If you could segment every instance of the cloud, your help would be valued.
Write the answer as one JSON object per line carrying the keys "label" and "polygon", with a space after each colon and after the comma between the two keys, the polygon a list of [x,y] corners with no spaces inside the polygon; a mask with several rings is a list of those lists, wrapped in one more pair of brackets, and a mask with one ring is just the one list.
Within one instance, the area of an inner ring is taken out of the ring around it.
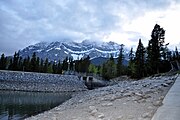
{"label": "cloud", "polygon": [[[121,43],[121,38],[127,39],[131,42],[135,44],[136,38],[138,42],[138,37],[147,38],[142,35],[145,33],[140,30],[142,26],[138,20],[139,19],[143,20],[143,18],[148,12],[152,12],[152,13],[168,9],[171,5],[175,4],[179,4],[179,0],[133,0],[129,1],[125,0],[77,0],[79,1],[71,0],[25,0],[0,0],[0,28],[1,26],[0,33],[0,53],[13,54],[14,52],[27,46],[41,41],[49,41],[72,40],[79,41],[85,39],[94,39],[111,40],[118,41],[115,38],[119,39],[118,43]],[[123,36],[119,37],[110,37],[110,36],[119,34]],[[139,29],[134,27],[138,26],[133,24],[139,23]],[[166,16],[160,15],[159,18],[160,20]],[[111,39],[104,39],[106,38],[113,38]]]}

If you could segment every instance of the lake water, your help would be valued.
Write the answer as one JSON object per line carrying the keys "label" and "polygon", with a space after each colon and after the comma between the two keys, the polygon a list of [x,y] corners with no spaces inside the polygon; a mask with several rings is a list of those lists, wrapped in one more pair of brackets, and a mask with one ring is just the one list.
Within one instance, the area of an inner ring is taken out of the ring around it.
{"label": "lake water", "polygon": [[52,93],[34,92],[30,92],[12,91],[0,91],[0,120],[17,120],[26,118],[32,115],[35,115],[42,112],[53,108],[59,105],[65,101],[71,98],[71,93]]}

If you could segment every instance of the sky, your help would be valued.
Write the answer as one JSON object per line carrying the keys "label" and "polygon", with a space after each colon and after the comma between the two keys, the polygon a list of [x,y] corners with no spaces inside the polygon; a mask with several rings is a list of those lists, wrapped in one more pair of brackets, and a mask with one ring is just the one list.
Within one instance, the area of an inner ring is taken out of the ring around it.
{"label": "sky", "polygon": [[86,39],[96,41],[96,40],[108,42],[108,41],[112,41],[120,44],[124,44],[127,48],[136,47],[138,43],[140,37],[143,43],[146,47],[151,37],[151,33],[153,29],[155,24],[158,24],[165,29],[165,42],[170,43],[169,47],[173,49],[177,46],[180,48],[180,35],[179,31],[180,25],[180,0],[0,0],[0,54],[5,53],[5,55],[13,55],[15,51],[22,49],[30,45],[40,42],[65,41],[73,41],[80,42]]}

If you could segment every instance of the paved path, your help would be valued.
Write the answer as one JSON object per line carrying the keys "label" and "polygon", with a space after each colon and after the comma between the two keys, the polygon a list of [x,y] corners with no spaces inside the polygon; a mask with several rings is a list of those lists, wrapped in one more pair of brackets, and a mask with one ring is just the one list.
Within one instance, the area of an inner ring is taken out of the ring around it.
{"label": "paved path", "polygon": [[174,84],[169,91],[165,97],[163,101],[163,105],[160,107],[158,109],[152,119],[153,120],[180,120],[180,74],[179,76],[176,80]]}

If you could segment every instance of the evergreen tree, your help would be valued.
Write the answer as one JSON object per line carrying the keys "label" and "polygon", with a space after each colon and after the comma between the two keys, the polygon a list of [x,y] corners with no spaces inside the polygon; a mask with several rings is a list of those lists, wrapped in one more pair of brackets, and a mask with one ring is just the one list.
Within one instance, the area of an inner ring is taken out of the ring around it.
{"label": "evergreen tree", "polygon": [[124,56],[123,51],[124,53],[123,49],[124,45],[122,43],[121,45],[120,52],[118,57],[117,66],[117,76],[119,76],[123,75],[123,71],[124,73],[123,68],[124,70],[123,64]]}
{"label": "evergreen tree", "polygon": [[49,61],[48,63],[48,59],[47,57],[44,63],[43,70],[44,73],[47,73],[48,71]]}
{"label": "evergreen tree", "polygon": [[159,68],[161,59],[162,55],[161,57],[161,51],[162,51],[164,47],[163,43],[164,45],[165,34],[165,30],[162,28],[157,24],[154,27],[153,31],[152,29],[151,39],[148,44],[147,51],[147,56],[148,54],[147,58],[149,74],[152,74],[159,73]]}
{"label": "evergreen tree", "polygon": [[19,71],[23,71],[23,58],[21,57],[19,57],[18,65],[18,69]]}
{"label": "evergreen tree", "polygon": [[8,70],[13,70],[13,58],[10,58],[9,63]]}
{"label": "evergreen tree", "polygon": [[56,61],[54,61],[52,67],[54,75],[55,74],[57,74],[57,66]]}
{"label": "evergreen tree", "polygon": [[45,71],[43,70],[44,68],[44,60],[41,58],[39,69],[41,73]]}
{"label": "evergreen tree", "polygon": [[40,59],[41,58],[37,57],[36,62],[36,67],[35,72],[40,72]]}
{"label": "evergreen tree", "polygon": [[180,55],[176,46],[175,51],[175,59],[179,61],[180,59]]}
{"label": "evergreen tree", "polygon": [[128,70],[127,75],[132,76],[133,76],[133,73],[135,73],[134,68],[134,55],[135,57],[133,50],[133,49],[132,47],[129,53],[129,57]]}
{"label": "evergreen tree", "polygon": [[68,70],[68,57],[66,57],[63,61],[62,65],[62,69],[66,71]]}
{"label": "evergreen tree", "polygon": [[1,70],[5,70],[7,66],[7,57],[4,56],[6,55],[2,54],[0,60],[0,68]]}
{"label": "evergreen tree", "polygon": [[117,72],[116,68],[116,64],[115,64],[113,56],[111,55],[110,59],[105,63],[103,64],[102,69],[102,76],[103,78],[108,80],[116,77],[117,73],[115,72]]}
{"label": "evergreen tree", "polygon": [[36,53],[34,52],[31,59],[30,64],[30,70],[33,72],[35,72],[37,68],[37,64],[36,61],[37,63],[36,58]]}
{"label": "evergreen tree", "polygon": [[16,51],[13,58],[12,69],[13,70],[18,70],[18,66],[19,58],[19,53],[16,53]]}
{"label": "evergreen tree", "polygon": [[141,41],[141,39],[139,39],[139,43],[135,54],[135,74],[136,78],[140,79],[141,78],[145,76],[145,49]]}
{"label": "evergreen tree", "polygon": [[62,66],[60,60],[59,61],[57,65],[57,74],[62,74]]}

